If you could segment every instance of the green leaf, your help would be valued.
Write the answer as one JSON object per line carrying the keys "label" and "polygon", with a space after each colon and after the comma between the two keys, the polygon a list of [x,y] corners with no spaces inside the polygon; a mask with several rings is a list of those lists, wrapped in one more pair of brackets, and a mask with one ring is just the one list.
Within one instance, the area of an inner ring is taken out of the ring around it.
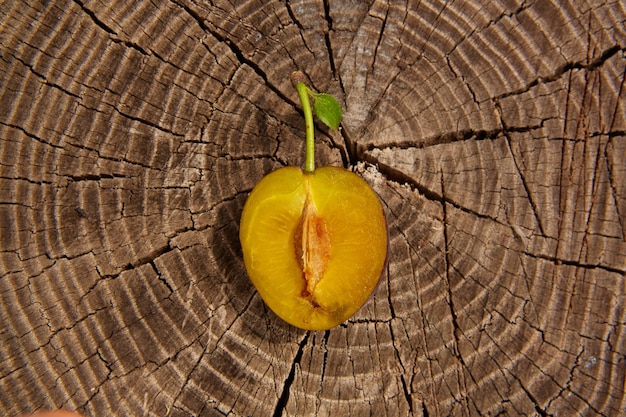
{"label": "green leaf", "polygon": [[318,93],[313,95],[314,100],[313,105],[314,111],[319,120],[321,121],[329,127],[336,130],[339,126],[342,116],[342,110],[340,105],[336,99],[332,95],[324,93]]}

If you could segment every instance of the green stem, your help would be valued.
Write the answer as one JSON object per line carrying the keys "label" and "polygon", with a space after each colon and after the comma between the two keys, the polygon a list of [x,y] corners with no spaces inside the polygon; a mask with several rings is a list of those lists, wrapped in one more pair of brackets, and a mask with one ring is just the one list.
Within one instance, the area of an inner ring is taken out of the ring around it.
{"label": "green stem", "polygon": [[314,131],[313,116],[309,96],[309,90],[305,83],[306,79],[304,75],[301,71],[296,71],[291,74],[291,80],[297,91],[302,105],[305,120],[306,142],[305,167],[304,172],[309,173],[313,173],[315,169],[314,151]]}

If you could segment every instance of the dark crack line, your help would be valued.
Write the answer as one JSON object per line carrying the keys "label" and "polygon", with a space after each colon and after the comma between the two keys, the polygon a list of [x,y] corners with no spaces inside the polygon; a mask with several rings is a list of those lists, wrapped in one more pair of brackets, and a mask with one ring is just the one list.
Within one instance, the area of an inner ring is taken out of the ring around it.
{"label": "dark crack line", "polygon": [[[168,61],[157,53],[153,51],[149,51],[143,48],[142,46],[135,42],[128,40],[121,39],[115,31],[96,16],[95,12],[89,9],[79,0],[74,0],[92,20],[96,25],[112,36],[111,38],[112,42],[119,44],[134,50],[147,57],[152,55],[167,64],[169,64],[182,71],[188,74],[193,75]],[[191,94],[197,97],[192,91],[184,90]]]}
{"label": "dark crack line", "polygon": [[[393,320],[397,318],[393,304],[392,291],[391,292],[390,280],[391,274],[389,268],[389,262],[387,258],[384,270],[385,270],[386,274],[387,296],[387,301],[390,310],[391,320]],[[392,341],[393,339],[393,330],[390,326]],[[405,238],[406,240],[406,235]]]}
{"label": "dark crack line", "polygon": [[[558,190],[558,196],[556,204],[559,213],[564,213],[563,203],[567,200],[565,193],[568,186],[566,181],[567,177],[565,176],[567,160],[567,139],[566,141],[568,121],[570,117],[570,103],[573,73],[570,71],[567,82],[567,92],[565,100],[565,112],[563,120],[563,139],[561,142],[559,168],[558,182],[555,186],[556,190]],[[557,243],[554,252],[554,258],[558,256],[563,228],[563,216],[559,216],[557,222]]]}
{"label": "dark crack line", "polygon": [[299,20],[296,16],[291,6],[291,1],[287,0],[285,2],[286,9],[292,21],[297,27],[300,31],[301,33],[305,31],[303,26]]}
{"label": "dark crack line", "polygon": [[511,145],[511,139],[508,133],[508,129],[502,116],[502,111],[498,102],[496,103],[496,107],[500,116],[500,122],[503,128],[503,134],[505,138],[508,150],[525,193],[532,210],[540,232],[542,236],[545,236],[544,228],[539,213],[539,207],[537,203],[534,199],[524,175],[513,152]]}
{"label": "dark crack line", "polygon": [[[179,408],[176,404],[181,396],[182,396],[188,384],[192,381],[192,377],[196,372],[199,368],[203,358],[207,354],[208,346],[208,342],[207,345],[203,346],[202,351],[188,373],[185,380],[181,385],[177,393],[173,397],[171,404],[171,408]],[[203,336],[201,335],[188,345],[189,346],[196,342],[200,343],[201,346],[203,344],[199,339]],[[176,357],[177,356],[185,349],[181,349],[180,351],[176,353]]]}
{"label": "dark crack line", "polygon": [[209,26],[201,15],[186,4],[182,4],[176,1],[175,4],[184,10],[188,14],[196,20],[200,28],[211,35],[220,42],[227,46],[239,62],[249,67],[262,79],[267,87],[285,102],[289,103],[295,107],[295,102],[288,97],[277,87],[270,82],[266,73],[256,62],[246,57],[241,49],[230,39]]}
{"label": "dark crack line", "polygon": [[403,374],[400,374],[400,379],[405,399],[407,403],[408,407],[409,414],[413,415],[413,410],[412,397],[407,386],[407,384]]}
{"label": "dark crack line", "polygon": [[455,208],[463,212],[481,219],[485,219],[506,227],[510,229],[510,225],[503,223],[495,218],[474,211],[454,201],[447,198],[443,192],[440,194],[420,184],[408,175],[401,171],[396,169],[389,165],[384,164],[365,154],[364,161],[375,165],[387,181],[394,182],[399,184],[408,186],[410,189],[418,192],[428,200],[442,204],[446,203]]}
{"label": "dark crack line", "polygon": [[[101,159],[113,162],[124,163],[134,166],[149,169],[156,169],[154,167],[124,158],[117,158],[101,155],[100,150],[96,148],[89,147],[79,143],[67,141],[66,145],[72,147],[96,153],[99,159]],[[19,130],[31,139],[54,148],[62,150],[67,150],[65,146],[55,144],[28,131],[24,127],[16,125],[3,123],[1,120],[0,125]],[[103,173],[98,175],[100,178],[135,178],[132,176],[114,173]],[[84,180],[95,180],[97,176],[93,175],[77,176],[68,176],[64,175],[64,176],[77,181]],[[58,176],[59,174],[54,173],[53,175]],[[41,182],[46,183],[46,180]]]}
{"label": "dark crack line", "polygon": [[449,69],[455,77],[456,78],[460,79],[465,87],[468,91],[471,96],[473,101],[476,105],[480,106],[480,104],[477,98],[476,94],[471,86],[463,75],[459,75],[454,68],[450,60],[450,55],[447,55],[444,57]]}
{"label": "dark crack line", "polygon": [[[374,150],[397,149],[422,149],[443,144],[466,141],[471,139],[476,141],[487,140],[493,140],[508,132],[525,133],[542,127],[538,125],[519,128],[508,128],[506,131],[501,128],[489,130],[481,129],[466,129],[450,131],[429,137],[423,138],[421,142],[416,144],[414,138],[403,140],[388,142],[381,145],[369,144],[363,152],[370,152]],[[399,122],[408,122],[409,119],[404,119]]]}
{"label": "dark crack line", "polygon": [[[67,140],[67,146],[95,153],[98,159],[100,159],[111,162],[127,164],[134,167],[151,170],[161,171],[161,170],[141,162],[129,160],[125,156],[121,157],[116,157],[104,155],[101,154],[101,149],[84,145],[84,144],[78,142],[74,142]],[[107,179],[107,176],[125,178],[135,178],[139,175],[136,176],[113,173],[107,174],[103,172],[100,176]],[[67,138],[79,140],[77,138],[68,136]],[[55,146],[57,147],[65,150],[65,147],[59,146]],[[68,153],[72,153],[69,149]],[[80,175],[75,177],[80,178]]]}
{"label": "dark crack line", "polygon": [[308,342],[309,336],[311,333],[307,332],[299,344],[299,347],[295,357],[294,358],[290,371],[283,385],[283,389],[277,403],[273,413],[273,417],[281,417],[284,412],[290,396],[291,387],[294,381],[297,368],[300,364],[302,359],[304,349]]}
{"label": "dark crack line", "polygon": [[41,80],[42,84],[47,85],[53,88],[57,89],[63,93],[77,100],[81,100],[80,96],[71,92],[65,88],[55,83],[49,81],[46,76],[36,70],[33,65],[26,62],[20,58],[14,56],[14,59],[19,62],[27,68],[30,72],[36,76]]}
{"label": "dark crack line", "polygon": [[464,392],[458,393],[463,396],[462,400],[467,411],[469,407],[467,396],[467,390],[466,383],[464,378],[466,366],[459,350],[459,332],[461,332],[458,322],[451,289],[450,286],[450,276],[451,262],[449,256],[450,251],[448,229],[448,221],[447,204],[445,201],[445,186],[443,176],[443,172],[441,172],[442,208],[442,215],[444,242],[444,257],[446,266],[444,275],[449,309],[453,328],[452,330],[454,341],[453,352],[458,364],[459,379],[458,384],[463,387]]}
{"label": "dark crack line", "polygon": [[[602,141],[598,140],[594,155],[590,157],[595,159],[594,169],[590,180],[591,198],[588,204],[588,209],[585,210],[585,228],[578,259],[579,264],[583,262],[583,257],[588,260],[589,254],[589,247],[594,245],[590,241],[590,237],[593,236],[592,224],[594,217],[595,208],[598,204],[599,193],[603,191],[598,189],[602,186],[600,178],[604,169],[608,164],[608,160],[603,160],[602,156],[606,154],[606,148],[607,144],[604,144],[604,149],[602,149]],[[598,97],[600,94],[601,86],[598,86]],[[585,150],[585,160],[587,157],[587,153]],[[587,146],[587,142],[585,142],[585,149]],[[592,148],[590,153],[595,151]],[[602,200],[600,204],[604,203]]]}
{"label": "dark crack line", "polygon": [[153,128],[164,133],[166,133],[179,138],[184,138],[184,135],[163,127],[155,123],[143,118],[135,116],[125,113],[116,107],[112,106],[113,110],[118,113],[122,116],[132,121],[140,123]]}
{"label": "dark crack line", "polygon": [[64,149],[63,146],[56,144],[52,143],[52,142],[39,137],[36,135],[26,130],[24,127],[0,121],[0,125],[6,126],[20,131],[27,136],[32,139],[36,141],[56,149]]}
{"label": "dark crack line", "polygon": [[[314,51],[309,46],[306,40],[304,35],[306,31],[305,27],[301,23],[294,13],[289,0],[286,0],[285,6],[291,19],[296,25],[298,29],[299,36],[302,41],[303,46],[306,48],[309,53],[313,56],[315,55]],[[289,51],[287,51],[287,55],[288,54],[292,61],[295,61],[293,57]]]}
{"label": "dark crack line", "polygon": [[154,263],[156,259],[165,254],[172,251],[173,249],[170,245],[169,240],[166,245],[156,249],[146,255],[119,267],[117,272],[109,275],[98,272],[101,277],[105,279],[109,278],[114,279],[118,278],[124,272],[137,269],[145,265],[150,265],[155,271],[158,276],[159,272]]}
{"label": "dark crack line", "polygon": [[357,144],[348,131],[340,128],[341,136],[343,140],[343,146],[338,146],[343,165],[348,167],[348,165],[355,166],[359,161],[359,157],[357,154]]}
{"label": "dark crack line", "polygon": [[545,255],[541,254],[535,254],[527,252],[522,252],[526,255],[532,258],[541,259],[548,261],[556,265],[564,265],[571,266],[584,269],[589,270],[597,269],[626,276],[626,270],[623,270],[607,265],[587,264],[576,261],[563,259],[558,257]]}
{"label": "dark crack line", "polygon": [[[376,66],[376,62],[378,57],[378,49],[382,45],[385,34],[385,30],[387,25],[389,12],[389,2],[387,2],[386,7],[384,18],[382,18],[382,22],[379,31],[379,35],[375,45],[373,53],[374,59],[371,66],[371,69],[373,72]],[[378,18],[380,17],[375,17]]]}
{"label": "dark crack line", "polygon": [[[384,88],[370,107],[369,116],[362,122],[364,129],[367,129],[371,124],[375,117],[378,108],[383,101],[383,99],[394,84],[397,78],[403,71],[399,68],[392,68],[395,72]],[[374,59],[370,67],[370,71],[373,73],[376,65],[376,61],[378,57],[378,49],[382,42],[388,18],[390,3],[386,2],[387,5],[384,18],[372,14],[371,7],[367,15],[367,16],[381,21],[381,26],[378,30],[379,32],[379,36],[377,40],[373,55]],[[342,90],[345,91],[342,84]],[[365,77],[368,77],[367,72]]]}
{"label": "dark crack line", "polygon": [[93,174],[73,175],[69,175],[65,177],[75,182],[87,182],[92,181],[99,182],[106,179],[113,179],[117,178],[126,179],[130,179],[134,176],[123,175],[112,173],[102,173],[100,174]]}
{"label": "dark crack line", "polygon": [[[401,344],[395,334],[394,329],[392,322],[395,318],[393,314],[391,320],[387,324],[391,339],[391,343],[393,348],[396,361],[402,368],[402,373],[400,373],[400,379],[405,400],[408,406],[409,412],[411,414],[413,414],[413,403],[411,391],[412,391],[411,387],[407,383],[404,375],[408,373],[405,366],[404,366],[400,352],[398,348],[398,344]],[[411,382],[414,375],[414,373],[411,377]]]}
{"label": "dark crack line", "polygon": [[324,350],[322,366],[320,378],[321,381],[324,381],[324,378],[327,364],[328,352],[328,342],[330,335],[330,330],[325,330],[322,342],[322,346],[324,347]]}
{"label": "dark crack line", "polygon": [[605,62],[619,52],[620,50],[625,51],[620,45],[614,45],[606,50],[596,59],[588,63],[578,62],[570,62],[556,69],[556,71],[549,75],[544,77],[538,77],[519,89],[507,92],[493,98],[495,100],[501,100],[508,97],[522,94],[528,91],[534,87],[540,84],[556,81],[568,72],[575,70],[581,70],[592,71],[603,65]]}
{"label": "dark crack line", "polygon": [[321,397],[323,386],[323,382],[325,379],[327,363],[329,349],[328,348],[328,342],[330,335],[330,330],[324,331],[322,340],[319,348],[323,350],[323,354],[322,365],[320,373],[320,383],[319,388],[315,393],[315,414],[316,416],[319,412],[320,407],[323,400]]}
{"label": "dark crack line", "polygon": [[86,7],[82,1],[78,0],[73,0],[93,21],[96,25],[109,34],[117,36],[116,32],[97,17],[94,11]]}
{"label": "dark crack line", "polygon": [[553,415],[548,413],[544,409],[540,407],[538,402],[536,398],[534,396],[524,385],[519,378],[517,380],[521,388],[529,399],[533,405],[535,410],[538,414],[539,416],[544,417],[549,417]]}
{"label": "dark crack line", "polygon": [[[615,125],[621,116],[619,112],[621,102],[617,100],[609,129],[608,141],[604,153],[604,157],[607,162],[608,182],[610,188],[614,206],[617,214],[617,221],[620,227],[622,240],[626,239],[626,226],[622,222],[623,213],[621,211],[620,204],[618,204],[620,192],[616,184],[619,182],[612,163],[607,151],[610,144],[612,146],[613,138],[617,136],[624,136],[624,132],[619,132],[622,134],[610,134],[615,131]],[[621,98],[626,82],[626,68],[622,74],[622,81],[616,96]],[[619,168],[617,170],[619,173]]]}
{"label": "dark crack line", "polygon": [[325,42],[328,53],[329,61],[330,68],[334,78],[338,80],[343,91],[343,87],[340,76],[336,70],[336,66],[334,60],[334,54],[330,38],[330,33],[333,29],[333,20],[330,14],[330,4],[329,0],[324,0],[323,3],[324,7],[325,19],[329,28],[325,32]]}

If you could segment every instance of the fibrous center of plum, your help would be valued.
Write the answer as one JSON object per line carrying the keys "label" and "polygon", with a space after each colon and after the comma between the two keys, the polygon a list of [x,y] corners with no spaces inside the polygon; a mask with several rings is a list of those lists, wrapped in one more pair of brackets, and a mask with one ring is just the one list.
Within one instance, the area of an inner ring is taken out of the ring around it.
{"label": "fibrous center of plum", "polygon": [[320,217],[314,204],[308,196],[294,236],[294,244],[297,259],[302,270],[305,284],[302,295],[316,304],[313,295],[314,289],[323,277],[328,265],[330,257],[330,237],[327,222],[321,217]]}

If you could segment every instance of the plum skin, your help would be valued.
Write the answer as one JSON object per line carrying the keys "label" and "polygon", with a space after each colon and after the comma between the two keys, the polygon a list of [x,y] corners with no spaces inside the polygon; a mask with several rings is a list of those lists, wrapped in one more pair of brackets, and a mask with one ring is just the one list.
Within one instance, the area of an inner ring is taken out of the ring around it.
{"label": "plum skin", "polygon": [[[362,178],[346,169],[328,166],[318,168],[312,173],[303,172],[299,167],[288,166],[274,171],[263,178],[252,190],[243,209],[240,226],[240,238],[246,270],[253,284],[268,307],[285,321],[299,328],[310,330],[325,330],[344,322],[360,309],[374,291],[381,276],[386,260],[388,243],[386,222],[382,205],[376,194]],[[310,263],[303,262],[304,254],[309,253]]]}

